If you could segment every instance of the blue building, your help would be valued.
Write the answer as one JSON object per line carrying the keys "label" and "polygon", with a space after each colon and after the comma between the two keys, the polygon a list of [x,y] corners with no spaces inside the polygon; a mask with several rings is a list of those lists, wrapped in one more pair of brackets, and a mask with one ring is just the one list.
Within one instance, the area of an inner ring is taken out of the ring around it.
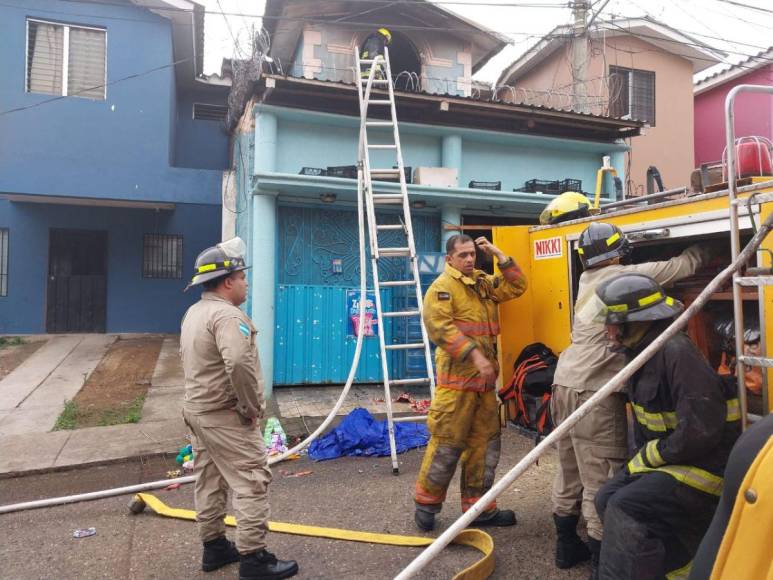
{"label": "blue building", "polygon": [[[532,223],[552,196],[512,191],[532,179],[549,180],[578,179],[591,191],[603,156],[610,156],[619,176],[623,176],[624,138],[639,134],[639,123],[565,111],[501,103],[486,96],[472,81],[472,75],[506,44],[502,38],[430,2],[370,3],[364,13],[359,2],[335,1],[268,0],[265,25],[271,37],[270,58],[233,133],[234,160],[225,195],[224,232],[236,232],[248,242],[251,292],[246,307],[259,329],[260,350],[266,374],[276,384],[308,384],[345,381],[354,346],[349,317],[350,291],[359,284],[355,178],[340,169],[322,176],[312,169],[354,165],[357,158],[359,119],[353,52],[375,28],[385,26],[392,31],[391,64],[394,78],[404,164],[413,168],[415,181],[409,188],[415,210],[413,217],[418,250],[427,254],[438,254],[445,238],[462,226],[473,233],[475,224]],[[377,339],[367,339],[358,379],[363,382],[380,380]],[[397,377],[414,373],[411,362],[395,355],[391,365]],[[468,187],[472,181],[502,182],[500,191],[485,190]],[[385,325],[387,341],[417,329]],[[391,151],[372,157],[374,166],[393,162]],[[383,297],[398,310],[405,297],[395,293]],[[381,193],[397,192],[398,183],[380,183]]]}
{"label": "blue building", "polygon": [[198,296],[182,294],[198,251],[220,240],[222,175],[229,163],[228,138],[223,126],[228,87],[203,77],[203,7],[186,0],[129,0],[106,2],[39,0],[9,0],[0,7],[0,65],[4,73],[0,89],[0,333],[81,332],[176,332],[185,309]]}

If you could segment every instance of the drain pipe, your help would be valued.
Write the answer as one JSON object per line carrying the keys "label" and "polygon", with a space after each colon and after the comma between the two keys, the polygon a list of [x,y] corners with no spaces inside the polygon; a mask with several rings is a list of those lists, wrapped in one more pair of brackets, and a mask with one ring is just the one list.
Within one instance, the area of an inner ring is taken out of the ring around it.
{"label": "drain pipe", "polygon": [[656,339],[553,431],[538,445],[524,457],[466,512],[403,570],[396,576],[394,580],[406,580],[411,578],[423,569],[463,530],[475,519],[503,492],[539,458],[547,449],[564,436],[602,400],[616,391],[678,332],[686,326],[689,319],[702,308],[713,294],[744,264],[749,261],[773,227],[773,214],[770,214],[757,233],[736,259],[710,282],[687,309]]}

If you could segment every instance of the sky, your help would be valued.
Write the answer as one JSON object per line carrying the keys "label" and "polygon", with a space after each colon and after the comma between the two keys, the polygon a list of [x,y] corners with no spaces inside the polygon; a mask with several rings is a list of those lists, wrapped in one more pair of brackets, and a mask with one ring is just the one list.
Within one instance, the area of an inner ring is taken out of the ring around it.
{"label": "sky", "polygon": [[[729,53],[725,63],[736,63],[773,45],[773,0],[609,0],[599,18],[650,16],[666,23],[713,47]],[[559,0],[444,0],[436,3],[511,39],[511,43],[474,76],[477,80],[494,82],[500,72],[556,26],[571,23],[572,13],[567,2]],[[249,38],[251,27],[260,27],[265,0],[196,0],[206,6],[205,29],[205,74],[220,72],[221,59],[237,56],[234,39],[244,48]],[[715,71],[716,67],[695,76],[699,79]],[[772,11],[770,12],[739,6],[740,3]],[[603,4],[605,0],[594,0],[595,8]],[[716,65],[727,68],[727,64]],[[552,5],[539,7],[534,5]]]}

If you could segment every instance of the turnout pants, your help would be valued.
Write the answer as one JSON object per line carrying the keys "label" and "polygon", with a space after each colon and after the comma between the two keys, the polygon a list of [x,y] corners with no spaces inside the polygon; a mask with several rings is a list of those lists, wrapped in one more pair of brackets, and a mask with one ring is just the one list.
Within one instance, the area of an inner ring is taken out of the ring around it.
{"label": "turnout pants", "polygon": [[[559,467],[554,480],[552,494],[553,512],[559,516],[570,516],[582,514],[587,524],[588,535],[597,540],[602,539],[602,524],[594,505],[594,499],[598,491],[622,466],[627,456],[627,421],[625,411],[625,396],[616,392],[603,400],[564,437],[556,443],[559,461]],[[551,402],[551,413],[556,427],[593,395],[595,391],[582,391],[554,384]]]}
{"label": "turnout pants", "polygon": [[[497,399],[494,391],[480,392],[454,390],[438,386],[429,411],[427,424],[431,435],[423,460],[415,490],[416,508],[435,513],[439,512],[446,497],[447,489],[456,469],[457,463],[461,461],[461,497],[462,511],[466,511],[493,485],[496,467],[500,458],[501,438]],[[496,502],[487,507],[488,513],[496,509]]]}
{"label": "turnout pants", "polygon": [[665,578],[669,580],[687,579],[695,552],[702,537],[707,530],[716,507],[718,498],[685,485],[665,473],[653,472],[632,476],[624,468],[598,492],[595,503],[604,524],[604,537],[602,543],[599,574],[599,580],[652,580]]}
{"label": "turnout pants", "polygon": [[201,414],[183,411],[184,418],[192,433],[192,446],[195,453],[194,465],[198,478],[195,484],[195,501],[199,534],[203,543],[225,535],[225,523],[227,493],[229,488],[233,491],[232,503],[237,523],[236,546],[240,554],[248,554],[265,548],[269,514],[267,491],[272,476],[267,464],[267,456],[259,428],[253,424],[245,425],[236,411],[225,410]]}

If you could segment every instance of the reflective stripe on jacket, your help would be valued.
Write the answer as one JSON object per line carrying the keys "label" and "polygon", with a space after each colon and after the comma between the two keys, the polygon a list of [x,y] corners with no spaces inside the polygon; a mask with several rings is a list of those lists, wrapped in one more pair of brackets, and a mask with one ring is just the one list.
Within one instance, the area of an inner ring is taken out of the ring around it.
{"label": "reflective stripe on jacket", "polygon": [[[740,433],[740,412],[738,400],[724,381],[708,364],[691,340],[683,333],[678,333],[634,375],[630,388],[630,396],[636,420],[635,433],[640,450],[628,464],[628,470],[632,474],[660,471],[668,474],[684,484],[709,494],[719,496],[722,489],[722,476],[731,448]],[[660,334],[670,321],[664,321],[655,325],[637,348],[638,353]]]}
{"label": "reflective stripe on jacket", "polygon": [[494,389],[495,383],[488,383],[479,375],[476,367],[467,357],[475,347],[496,365],[496,337],[499,333],[497,304],[522,296],[527,286],[526,277],[511,258],[500,265],[501,274],[491,275],[476,269],[470,278],[447,264],[444,272],[433,283],[425,294],[423,316],[429,337],[438,347],[436,351],[437,382],[438,386],[459,390],[487,391]]}

